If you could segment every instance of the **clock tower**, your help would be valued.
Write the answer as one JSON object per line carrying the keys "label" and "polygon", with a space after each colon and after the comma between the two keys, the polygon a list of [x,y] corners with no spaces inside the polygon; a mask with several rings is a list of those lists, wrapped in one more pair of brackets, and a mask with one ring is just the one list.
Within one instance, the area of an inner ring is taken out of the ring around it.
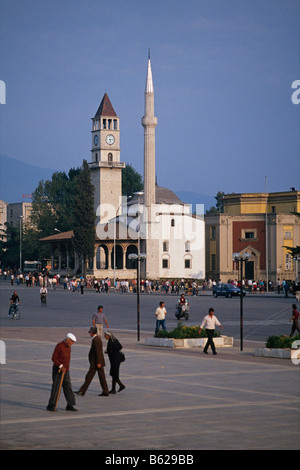
{"label": "clock tower", "polygon": [[[115,209],[115,214],[111,213],[111,218],[115,216],[118,208],[121,202],[122,192],[122,170],[125,166],[125,162],[120,162],[120,136],[119,119],[111,103],[107,94],[105,93],[103,98],[95,115],[92,119],[92,161],[90,164],[91,176],[92,182],[95,188],[95,194],[94,198],[95,212],[99,214],[99,206],[103,204],[111,204]],[[99,221],[99,217],[97,217],[97,224]]]}

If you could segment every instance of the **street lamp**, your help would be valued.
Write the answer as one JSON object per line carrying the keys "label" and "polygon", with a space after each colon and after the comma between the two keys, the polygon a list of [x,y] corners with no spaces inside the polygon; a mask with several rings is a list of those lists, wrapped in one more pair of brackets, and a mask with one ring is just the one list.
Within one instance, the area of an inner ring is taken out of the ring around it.
{"label": "street lamp", "polygon": [[140,266],[140,260],[142,259],[146,259],[146,254],[142,253],[132,253],[128,255],[128,258],[133,260],[137,260],[137,341],[140,341],[140,300],[139,302],[140,286],[138,280],[139,280]]}
{"label": "street lamp", "polygon": [[20,250],[19,254],[20,264],[20,275],[22,271],[22,220],[24,217],[25,216],[21,215],[17,217],[20,219]]}
{"label": "street lamp", "polygon": [[232,256],[233,261],[240,263],[240,349],[242,352],[243,348],[243,281],[242,283],[243,275],[243,262],[246,262],[251,257],[251,253],[245,253],[241,255],[240,253],[234,253]]}

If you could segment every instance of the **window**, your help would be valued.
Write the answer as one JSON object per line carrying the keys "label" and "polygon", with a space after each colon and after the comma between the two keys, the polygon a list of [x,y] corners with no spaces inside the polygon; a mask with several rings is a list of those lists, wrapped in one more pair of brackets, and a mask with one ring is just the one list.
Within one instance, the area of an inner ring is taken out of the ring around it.
{"label": "window", "polygon": [[285,233],[284,238],[287,239],[292,239],[292,235],[291,231],[285,231]]}
{"label": "window", "polygon": [[164,268],[164,269],[169,267],[169,260],[167,259],[163,259],[162,262],[162,268]]}
{"label": "window", "polygon": [[257,229],[251,228],[253,229],[249,228],[251,229],[242,229],[241,232],[241,239],[244,240],[257,240]]}
{"label": "window", "polygon": [[216,254],[211,254],[211,269],[213,272],[216,271]]}
{"label": "window", "polygon": [[117,119],[114,119],[113,122],[113,129],[116,130],[118,129],[117,124]]}
{"label": "window", "polygon": [[253,239],[255,238],[254,234],[255,236],[254,232],[245,232],[245,239]]}
{"label": "window", "polygon": [[168,252],[169,250],[169,243],[170,242],[166,241],[164,242],[163,243],[163,252]]}
{"label": "window", "polygon": [[185,243],[185,252],[190,252],[190,242],[189,241]]}
{"label": "window", "polygon": [[185,259],[184,262],[184,267],[187,268],[191,268],[191,259]]}
{"label": "window", "polygon": [[112,162],[113,161],[113,157],[112,153],[109,153],[108,156],[108,162]]}
{"label": "window", "polygon": [[287,253],[285,255],[285,271],[291,271],[292,267],[292,261],[291,254]]}
{"label": "window", "polygon": [[103,120],[103,129],[104,129],[108,128],[105,126],[107,126],[106,121],[108,120],[104,119]]}
{"label": "window", "polygon": [[174,227],[175,225],[175,219],[171,219],[171,227]]}
{"label": "window", "polygon": [[213,226],[211,228],[211,239],[216,239],[216,228],[217,227]]}

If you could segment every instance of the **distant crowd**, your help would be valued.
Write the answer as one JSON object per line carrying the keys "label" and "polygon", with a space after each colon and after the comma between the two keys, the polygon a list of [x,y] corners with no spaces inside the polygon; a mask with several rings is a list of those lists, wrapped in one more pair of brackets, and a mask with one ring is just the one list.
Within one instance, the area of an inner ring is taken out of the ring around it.
{"label": "distant crowd", "polygon": [[[0,279],[9,280],[12,285],[26,285],[27,287],[42,286],[54,291],[58,285],[67,290],[73,292],[81,291],[82,294],[85,288],[94,290],[98,293],[102,292],[107,293],[113,291],[123,293],[136,293],[137,289],[137,280],[125,279],[113,281],[108,277],[100,279],[93,276],[87,276],[85,280],[82,276],[62,276],[58,273],[53,274],[45,269],[41,272],[33,272],[21,273],[10,270],[0,268]],[[140,279],[140,292],[148,294],[156,293],[161,294],[174,294],[178,295],[180,291],[191,296],[203,295],[207,292],[212,292],[214,287],[222,283],[214,279],[202,280],[181,279],[173,280],[156,280]],[[277,282],[261,280],[248,280],[242,279],[243,288],[249,294],[262,294],[266,292],[274,292],[286,294],[297,291],[297,285],[293,282],[278,279]],[[240,288],[242,283],[235,279],[227,282]]]}

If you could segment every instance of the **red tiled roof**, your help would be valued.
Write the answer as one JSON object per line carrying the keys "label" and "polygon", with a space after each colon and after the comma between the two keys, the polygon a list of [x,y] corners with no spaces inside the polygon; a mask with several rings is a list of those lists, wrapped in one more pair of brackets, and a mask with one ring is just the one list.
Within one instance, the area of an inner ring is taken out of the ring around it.
{"label": "red tiled roof", "polygon": [[39,241],[43,242],[61,240],[70,240],[74,235],[73,231],[65,231],[67,232],[63,232],[40,239]]}
{"label": "red tiled roof", "polygon": [[107,94],[105,93],[103,98],[95,115],[95,117],[106,116],[117,116],[117,115],[113,107]]}

